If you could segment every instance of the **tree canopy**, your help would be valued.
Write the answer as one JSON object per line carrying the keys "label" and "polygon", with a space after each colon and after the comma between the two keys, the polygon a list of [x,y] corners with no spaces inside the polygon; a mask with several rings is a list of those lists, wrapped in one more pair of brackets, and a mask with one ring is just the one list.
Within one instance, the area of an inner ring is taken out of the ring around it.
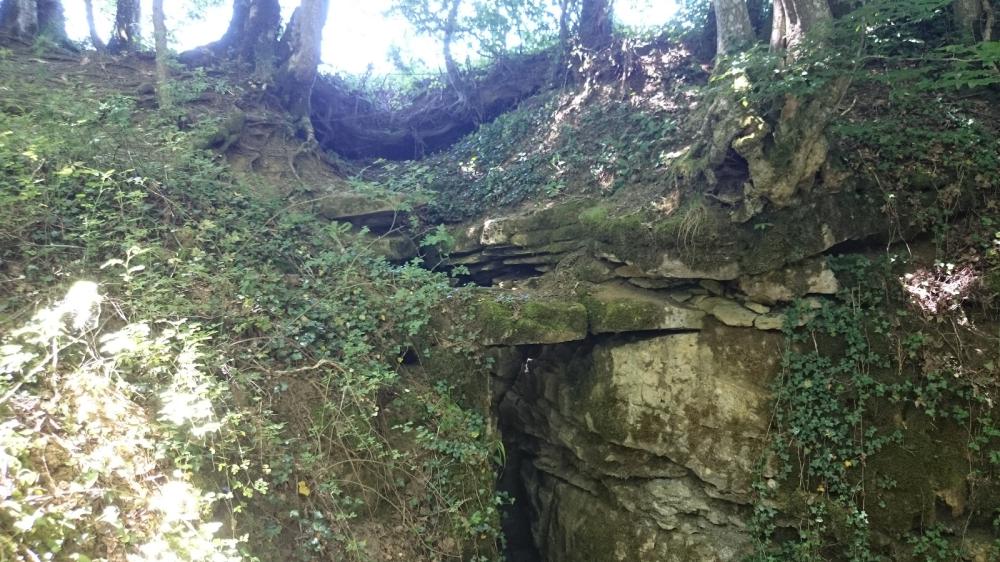
{"label": "tree canopy", "polygon": [[[443,89],[433,96],[413,97],[411,108],[397,112],[388,128],[369,112],[363,117],[347,117],[344,112],[367,102],[338,78],[322,78],[323,85],[313,92],[320,63],[323,26],[330,5],[303,1],[293,13],[314,15],[283,20],[279,0],[233,0],[228,28],[222,38],[180,55],[180,60],[193,65],[216,64],[232,61],[251,69],[261,84],[272,84],[285,106],[299,118],[301,132],[310,140],[318,130],[321,145],[348,154],[367,153],[409,157],[442,147],[481,122],[488,121],[537,89],[573,79],[572,68],[584,68],[598,52],[617,48],[614,3],[609,0],[505,0],[497,3],[472,0],[396,0],[388,13],[403,16],[417,32],[438,41],[445,69]],[[876,49],[883,52],[910,39],[930,44],[922,38],[891,37],[882,30],[903,29],[907,21],[947,21],[952,35],[936,48],[964,49],[969,57],[952,57],[975,67],[962,69],[966,78],[975,74],[977,84],[995,80],[996,55],[992,40],[997,22],[992,2],[981,0],[908,0],[904,2],[871,1],[857,8],[849,2],[825,0],[719,0],[714,2],[687,1],[673,23],[664,26],[663,36],[680,42],[705,60],[750,51],[768,37],[769,51],[787,61],[835,59],[842,70],[850,57],[841,47],[826,53],[819,42],[824,34],[855,33],[861,57]],[[60,0],[4,0],[0,13],[0,28],[10,35],[24,38],[51,37],[68,46]],[[93,26],[94,3],[87,1],[87,22],[93,47],[114,54],[139,50],[147,44],[141,33],[142,16],[138,0],[116,0],[113,30],[106,43]],[[521,75],[518,87],[494,82],[502,67]],[[156,34],[159,51],[169,49],[170,30],[164,28]],[[212,2],[191,2],[191,11],[203,10]],[[541,69],[536,57],[548,58],[549,69]],[[465,61],[455,54],[459,45]],[[850,26],[865,26],[859,33]],[[309,101],[318,96],[316,107]]]}

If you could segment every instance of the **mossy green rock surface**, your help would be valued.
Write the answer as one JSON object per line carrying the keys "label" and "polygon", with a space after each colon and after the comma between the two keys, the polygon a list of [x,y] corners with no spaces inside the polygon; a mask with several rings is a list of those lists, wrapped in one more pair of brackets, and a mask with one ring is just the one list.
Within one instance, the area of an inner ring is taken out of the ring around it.
{"label": "mossy green rock surface", "polygon": [[600,287],[584,299],[588,311],[591,333],[595,334],[663,330],[697,330],[702,328],[705,312],[678,303],[666,296],[657,293],[623,285],[609,285]]}
{"label": "mossy green rock surface", "polygon": [[480,296],[474,304],[474,314],[480,331],[480,341],[486,345],[511,345],[560,343],[584,339],[588,332],[587,310],[580,302],[568,299],[507,293],[499,294],[487,292]]}

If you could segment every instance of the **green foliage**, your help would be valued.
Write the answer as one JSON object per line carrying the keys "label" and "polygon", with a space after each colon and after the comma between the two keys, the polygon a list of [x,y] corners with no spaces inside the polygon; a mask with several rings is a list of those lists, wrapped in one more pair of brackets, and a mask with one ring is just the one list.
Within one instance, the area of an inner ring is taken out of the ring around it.
{"label": "green foliage", "polygon": [[786,95],[807,96],[820,92],[834,80],[851,79],[858,85],[883,84],[904,95],[960,89],[988,87],[1000,82],[997,64],[1000,51],[995,41],[969,46],[951,24],[948,0],[877,0],[869,2],[811,34],[791,58],[761,47],[736,55],[728,64],[749,77],[751,89],[749,99],[756,106],[769,111],[778,108]]}
{"label": "green foliage", "polygon": [[[148,437],[164,470],[176,469],[227,494],[225,505],[236,532],[250,536],[243,548],[265,559],[281,556],[305,561],[318,557],[371,560],[369,534],[384,526],[400,537],[400,548],[414,559],[427,559],[433,553],[494,559],[498,520],[492,488],[494,437],[483,430],[483,423],[426,381],[402,379],[398,360],[428,328],[430,314],[452,290],[447,277],[412,264],[397,266],[384,261],[348,225],[332,224],[282,200],[265,198],[258,186],[236,178],[212,154],[192,148],[204,131],[178,131],[171,115],[143,115],[128,97],[32,90],[27,83],[16,92],[24,110],[0,113],[0,248],[6,296],[0,303],[5,331],[35,303],[54,297],[75,279],[99,282],[108,304],[104,318],[122,318],[135,325],[166,326],[149,337],[150,359],[108,357],[122,372],[114,376],[140,388],[128,395],[156,413],[152,395],[176,406],[182,399],[169,379],[148,376],[173,358],[192,354],[161,334],[182,334],[197,345],[197,369],[176,367],[175,371],[201,373],[183,388],[209,398],[212,411],[225,427],[225,438],[175,439],[161,433]],[[406,419],[425,437],[417,444],[388,417],[395,411],[414,411],[407,401],[437,406]],[[65,545],[75,539],[86,556],[98,557],[83,531],[52,518]],[[18,459],[30,454],[18,433],[4,433],[4,443]],[[12,548],[45,549],[39,539],[18,538]],[[118,483],[109,493],[108,501],[131,501]],[[17,371],[4,387],[33,384]],[[191,95],[209,85],[196,77]],[[252,514],[276,514],[273,521]]]}
{"label": "green foliage", "polygon": [[[495,465],[499,462],[492,449],[487,449],[478,445],[478,440],[489,432],[486,420],[480,415],[459,407],[452,396],[455,390],[442,381],[435,385],[431,400],[424,403],[424,417],[435,420],[434,427],[417,425],[409,421],[397,427],[405,433],[413,433],[417,445],[436,454],[427,457],[422,466],[424,473],[430,475],[433,491],[446,495],[446,503],[455,504],[474,498],[476,503],[453,521],[455,535],[475,538],[486,543],[498,544],[503,538],[496,524],[500,514],[500,507],[510,501],[504,494],[488,495],[485,490],[468,489],[455,484],[462,483],[468,486],[489,486],[493,483],[476,473],[477,467]],[[487,558],[480,555],[478,559],[483,560]]]}
{"label": "green foliage", "polygon": [[[806,452],[805,474],[833,495],[849,495],[852,490],[840,487],[850,485],[848,473],[864,459],[874,454],[894,437],[879,434],[876,427],[864,427],[864,415],[872,400],[885,395],[888,389],[872,377],[871,370],[889,366],[887,359],[870,348],[868,332],[885,333],[889,328],[888,321],[880,315],[883,299],[881,287],[862,286],[850,293],[848,302],[841,305],[824,304],[817,310],[812,310],[809,304],[799,303],[788,316],[789,349],[782,360],[785,377],[777,389],[776,400],[783,405],[776,413],[776,421],[792,435],[791,446]],[[833,338],[843,350],[834,358],[815,350],[798,351],[795,345],[818,336]],[[809,332],[798,332],[790,327],[801,323],[804,318],[808,318]],[[868,275],[868,263],[851,264],[860,268],[859,274]]]}
{"label": "green foliage", "polygon": [[[791,114],[831,88],[846,88],[841,99],[827,100],[838,107],[827,130],[836,173],[853,180],[873,205],[882,205],[896,234],[912,229],[933,232],[940,249],[965,235],[954,228],[954,218],[972,206],[990,207],[1000,165],[1000,141],[988,112],[989,90],[999,79],[996,42],[969,45],[953,25],[949,3],[943,0],[883,1],[867,2],[816,32],[792,54],[774,53],[761,46],[722,61],[713,82],[727,88],[736,82],[742,86],[739,102],[775,129],[774,138],[794,136]],[[987,242],[979,241],[980,252],[986,253]],[[774,150],[775,160],[783,154]]]}
{"label": "green foliage", "polygon": [[444,225],[438,225],[423,238],[419,244],[423,247],[435,247],[441,254],[445,254],[449,253],[456,243],[455,239]]}
{"label": "green foliage", "polygon": [[685,0],[680,3],[677,15],[668,24],[668,30],[671,36],[680,42],[686,42],[711,30],[709,24],[714,21],[713,6],[710,0]]}
{"label": "green foliage", "polygon": [[[932,233],[938,249],[943,252],[958,245],[967,246],[972,254],[981,255],[983,263],[989,264],[994,229],[989,226],[996,213],[996,203],[992,201],[1000,166],[1000,142],[991,125],[980,118],[982,103],[913,94],[900,94],[879,111],[863,110],[834,124],[830,132],[837,141],[846,166],[851,172],[873,183],[872,203],[881,204],[897,229],[918,228]],[[982,208],[982,224],[968,224],[954,219],[970,206]],[[904,120],[908,124],[904,131],[897,124]],[[945,260],[955,259],[942,253]]]}
{"label": "green foliage", "polygon": [[[927,350],[937,345],[927,332],[913,328],[920,323],[901,304],[905,300],[897,282],[899,259],[841,258],[831,264],[843,285],[836,301],[802,301],[788,313],[786,325],[787,347],[783,359],[783,373],[775,384],[774,424],[769,455],[778,470],[771,480],[754,485],[759,500],[750,523],[757,543],[753,561],[804,560],[839,560],[866,561],[889,560],[888,554],[874,547],[865,500],[891,512],[893,505],[885,503],[899,492],[897,482],[884,472],[874,479],[866,475],[888,449],[908,450],[923,430],[892,421],[892,413],[912,406],[929,419],[970,428],[968,434],[948,438],[964,440],[970,455],[967,478],[984,486],[998,479],[994,454],[1000,447],[990,405],[997,389],[930,368],[950,363],[936,358],[927,364]],[[916,560],[954,560],[960,553],[938,527],[927,527],[921,537],[909,539]],[[778,540],[778,508],[799,518],[796,537]],[[981,509],[996,509],[987,502]]]}
{"label": "green foliage", "polygon": [[[176,104],[180,105],[197,101],[207,92],[213,92],[217,94],[232,94],[237,93],[242,89],[233,85],[224,79],[208,76],[204,68],[200,67],[189,72],[180,79],[171,80],[169,86],[171,99]],[[185,70],[178,67],[175,72]]]}
{"label": "green foliage", "polygon": [[504,114],[463,139],[450,152],[405,164],[380,162],[378,168],[371,172],[374,179],[389,190],[407,193],[422,190],[437,192],[431,203],[434,218],[461,219],[491,206],[499,206],[519,202],[543,189],[549,182],[549,162],[539,155],[529,153],[527,143],[543,124],[549,104],[539,104],[527,109]]}
{"label": "green foliage", "polygon": [[482,126],[446,152],[418,161],[403,163],[379,162],[366,174],[375,182],[389,190],[405,193],[430,193],[430,219],[449,221],[460,220],[489,209],[516,204],[532,198],[555,197],[568,192],[588,192],[592,194],[607,195],[627,185],[655,183],[664,177],[664,155],[678,144],[676,121],[669,113],[635,106],[632,102],[608,99],[588,105],[577,111],[569,108],[571,96],[552,94],[537,99]]}
{"label": "green foliage", "polygon": [[[443,40],[450,31],[455,46],[463,45],[486,60],[495,60],[510,54],[512,38],[516,47],[533,51],[552,44],[557,32],[557,19],[550,7],[549,2],[537,0],[505,0],[494,2],[451,0],[400,0],[393,4],[392,11],[406,18],[419,33]],[[454,29],[448,30],[449,14],[456,1],[458,6]]]}
{"label": "green foliage", "polygon": [[194,483],[202,459],[211,463],[213,452],[235,446],[241,418],[235,412],[223,413],[224,383],[206,373],[202,351],[209,338],[197,325],[179,321],[162,323],[155,328],[146,323],[130,323],[113,330],[101,317],[112,314],[112,307],[102,304],[96,283],[78,282],[59,303],[39,311],[29,322],[11,333],[0,350],[0,462],[6,468],[0,476],[0,526],[9,532],[0,541],[0,559],[22,560],[58,559],[85,560],[114,556],[114,543],[130,544],[134,560],[239,561],[238,540],[215,537],[223,524],[207,520],[213,504],[232,496],[210,492]]}
{"label": "green foliage", "polygon": [[187,12],[186,15],[188,18],[193,20],[202,19],[207,11],[211,8],[219,6],[223,4],[223,0],[190,0],[184,4]]}
{"label": "green foliage", "polygon": [[[606,136],[598,140],[600,147],[597,166],[590,169],[595,178],[611,178],[611,189],[617,189],[629,184],[648,182],[656,179],[658,165],[663,154],[677,139],[673,136],[677,131],[676,123],[672,118],[661,113],[640,110],[625,103],[614,103],[599,110],[590,112],[581,120],[582,127],[604,131]],[[575,152],[571,149],[557,154],[566,157],[567,166],[581,165],[593,148],[585,145],[577,148]]]}
{"label": "green foliage", "polygon": [[927,562],[949,562],[960,558],[962,554],[960,550],[954,546],[953,542],[944,535],[944,529],[940,526],[936,525],[929,528],[921,535],[917,537],[911,537],[912,553],[915,558]]}

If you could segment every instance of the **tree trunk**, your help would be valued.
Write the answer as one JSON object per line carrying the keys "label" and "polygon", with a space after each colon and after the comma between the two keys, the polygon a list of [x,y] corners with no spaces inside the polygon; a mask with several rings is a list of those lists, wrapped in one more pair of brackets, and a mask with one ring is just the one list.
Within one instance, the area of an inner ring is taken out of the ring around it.
{"label": "tree trunk", "polygon": [[806,33],[823,23],[832,20],[832,13],[827,0],[774,0],[773,7],[773,20],[771,40],[771,46],[772,50],[794,49],[802,40]]}
{"label": "tree trunk", "polygon": [[988,42],[993,41],[993,32],[996,21],[996,13],[994,5],[991,2],[991,0],[981,0],[982,8],[984,13],[985,19],[982,30],[982,42]]}
{"label": "tree trunk", "polygon": [[952,7],[956,26],[965,39],[971,42],[979,39],[982,31],[981,22],[983,15],[983,4],[982,0],[955,0]]}
{"label": "tree trunk", "polygon": [[583,0],[580,14],[579,33],[581,45],[588,50],[596,51],[607,47],[612,42],[613,22],[613,0]]}
{"label": "tree trunk", "polygon": [[38,32],[38,12],[35,0],[4,0],[0,8],[0,32],[17,37],[28,38],[36,36]]}
{"label": "tree trunk", "polygon": [[93,0],[85,0],[85,9],[90,39],[95,50],[99,52],[105,51],[106,46],[97,31],[95,22],[93,4]]}
{"label": "tree trunk", "polygon": [[161,108],[169,108],[172,104],[169,84],[167,32],[163,7],[163,0],[153,0],[152,9],[155,49],[157,84],[157,97]]}
{"label": "tree trunk", "polygon": [[68,43],[65,31],[65,19],[62,5],[59,0],[5,0],[0,6],[0,32],[22,38],[32,38],[42,35],[49,37],[59,43]]}
{"label": "tree trunk", "polygon": [[322,34],[328,12],[329,0],[301,0],[300,5],[295,11],[281,41],[288,49],[288,56],[279,70],[277,77],[278,88],[286,108],[297,122],[300,130],[304,131],[309,142],[315,142],[315,134],[310,120],[312,88],[316,78],[317,70],[321,55]]}
{"label": "tree trunk", "polygon": [[575,3],[574,0],[558,0],[559,12],[559,29],[558,58],[552,66],[552,84],[562,84],[565,80],[568,74],[568,64],[571,54],[571,31],[570,27],[571,11]]}
{"label": "tree trunk", "polygon": [[559,36],[560,46],[564,53],[569,51],[570,29],[570,11],[572,0],[559,0],[560,15],[559,18]]}
{"label": "tree trunk", "polygon": [[116,15],[113,33],[112,37],[108,44],[108,51],[114,54],[138,50],[140,37],[140,24],[141,6],[139,0],[116,0]]}
{"label": "tree trunk", "polygon": [[461,93],[461,73],[454,59],[451,48],[457,28],[457,22],[458,12],[461,4],[461,0],[452,0],[446,22],[443,41],[443,53],[447,74],[452,86],[460,93],[460,97],[464,99],[464,97]]}
{"label": "tree trunk", "polygon": [[754,35],[749,16],[746,0],[715,0],[714,4],[716,17],[717,33],[717,54],[721,56],[753,42]]}
{"label": "tree trunk", "polygon": [[38,0],[37,4],[38,8],[38,16],[39,34],[43,35],[52,39],[59,43],[68,43],[68,40],[65,29],[65,17],[63,7],[60,0]]}
{"label": "tree trunk", "polygon": [[764,0],[747,0],[747,7],[752,28],[753,28],[756,39],[761,40],[769,39],[770,35],[771,15],[771,2]]}
{"label": "tree trunk", "polygon": [[260,77],[268,77],[273,73],[277,57],[278,34],[281,24],[281,8],[278,0],[234,0],[233,15],[224,37],[207,48],[217,56],[223,56],[254,65],[255,73]]}
{"label": "tree trunk", "polygon": [[[703,136],[710,140],[695,154],[703,154],[707,165],[706,181],[717,189],[721,187],[716,172],[725,169],[725,162],[734,153],[745,161],[748,178],[742,184],[742,205],[730,215],[734,221],[744,222],[757,215],[769,204],[779,208],[788,206],[812,191],[823,178],[821,172],[828,161],[829,145],[826,136],[827,127],[837,113],[837,108],[851,83],[849,75],[831,80],[822,90],[803,99],[787,94],[776,118],[770,118],[774,114],[758,115],[752,107],[743,104],[734,88],[724,88],[709,110],[703,128]],[[786,50],[792,57],[805,34],[833,18],[827,0],[773,0],[774,15],[772,45],[775,49]],[[734,86],[739,76],[729,76]]]}
{"label": "tree trunk", "polygon": [[[759,118],[757,133],[742,136],[731,145],[748,163],[751,179],[745,195],[748,202],[747,208],[752,210],[766,200],[780,207],[787,206],[801,194],[812,189],[822,168],[826,163],[829,147],[826,137],[826,128],[835,116],[837,107],[851,83],[849,76],[832,79],[825,88],[804,100],[787,94],[776,123],[772,125]],[[827,0],[774,0],[774,8],[771,49],[786,52],[792,58],[805,35],[833,19],[831,8]]]}

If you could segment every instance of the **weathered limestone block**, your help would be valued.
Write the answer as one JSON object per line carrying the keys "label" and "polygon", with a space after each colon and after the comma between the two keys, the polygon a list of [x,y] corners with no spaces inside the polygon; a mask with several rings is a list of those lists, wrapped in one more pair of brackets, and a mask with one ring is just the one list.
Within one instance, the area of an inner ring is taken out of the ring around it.
{"label": "weathered limestone block", "polygon": [[508,244],[510,241],[509,226],[508,221],[501,219],[488,219],[483,222],[479,242],[482,246],[495,246]]}
{"label": "weathered limestone block", "polygon": [[735,301],[720,297],[709,297],[707,298],[699,299],[696,305],[698,308],[713,316],[718,320],[727,326],[740,327],[749,327],[754,326],[755,321],[759,314],[755,312]]}
{"label": "weathered limestone block", "polygon": [[[536,269],[539,273],[566,259],[574,259],[581,250],[612,268],[614,275],[641,287],[666,288],[699,280],[718,290],[721,282],[743,279],[752,301],[768,305],[788,299],[785,290],[769,296],[768,284],[793,289],[798,285],[793,276],[786,284],[780,276],[763,278],[761,291],[753,290],[754,277],[822,253],[842,242],[888,234],[882,212],[852,193],[820,193],[799,205],[766,211],[755,224],[733,224],[725,210],[695,201],[684,210],[668,216],[649,208],[624,212],[601,200],[576,200],[552,203],[545,207],[513,212],[508,215],[478,220],[450,229],[456,240],[451,256],[477,262],[490,260],[491,253],[511,251],[528,256],[551,254],[552,259]],[[804,291],[818,294],[831,292],[832,274],[821,269],[807,272]],[[594,271],[582,271],[582,279],[592,280]],[[501,269],[520,265],[503,263]]]}
{"label": "weathered limestone block", "polygon": [[[565,429],[570,425],[628,451],[653,453],[683,466],[720,490],[737,494],[748,491],[755,460],[759,458],[768,417],[768,384],[779,369],[782,337],[753,330],[732,328],[715,324],[700,332],[670,334],[634,341],[613,340],[587,348],[551,350],[528,362],[527,373],[520,377],[507,401],[515,399],[523,403],[518,410],[532,410],[531,417],[520,421],[528,425],[546,423],[547,427],[523,427],[526,432],[571,449],[580,436]],[[602,454],[611,453],[611,447],[606,447]]]}
{"label": "weathered limestone block", "polygon": [[[594,369],[586,378],[561,387],[547,389],[561,411],[607,441],[666,457],[690,470],[700,479],[724,492],[738,496],[748,493],[756,460],[760,458],[769,412],[767,385],[771,375],[777,372],[780,360],[780,338],[770,338],[750,329],[746,331],[718,327],[702,332],[662,336],[635,342],[596,346],[593,352]],[[552,376],[548,385],[558,384]]]}
{"label": "weathered limestone block", "polygon": [[384,235],[382,236],[373,236],[369,243],[369,248],[376,254],[383,256],[389,261],[397,263],[402,263],[411,260],[419,255],[419,250],[416,245],[410,238],[400,235]]}
{"label": "weathered limestone block", "polygon": [[590,321],[590,333],[595,334],[659,330],[697,330],[702,328],[705,315],[703,311],[683,305],[660,293],[646,291],[625,285],[611,284],[601,286],[585,299]]}
{"label": "weathered limestone block", "polygon": [[769,313],[757,317],[754,322],[754,327],[760,330],[767,330],[780,331],[784,329],[786,319],[784,314],[774,313]]}
{"label": "weathered limestone block", "polygon": [[647,274],[666,278],[689,279],[706,279],[722,281],[734,279],[740,275],[741,271],[740,263],[733,261],[727,261],[716,264],[691,265],[685,262],[679,257],[675,255],[665,253],[660,256],[659,263],[650,267]]}
{"label": "weathered limestone block", "polygon": [[407,223],[407,213],[402,209],[403,205],[402,201],[383,198],[378,198],[355,192],[338,192],[327,194],[316,199],[315,204],[316,213],[325,219],[338,221],[349,222],[359,227],[367,227],[376,232],[386,232],[404,227]]}
{"label": "weathered limestone block", "polygon": [[[773,311],[761,314],[755,318],[753,325],[756,329],[763,330],[780,331],[784,330],[787,320],[787,306],[780,312]],[[803,326],[812,320],[823,306],[823,301],[816,297],[808,297],[802,300],[803,309],[801,311],[796,326],[800,327]]]}
{"label": "weathered limestone block", "polygon": [[743,306],[752,311],[758,314],[764,315],[770,312],[770,307],[762,304],[751,301],[743,302]]}
{"label": "weathered limestone block", "polygon": [[481,327],[479,341],[485,345],[512,345],[560,343],[584,339],[588,332],[587,310],[581,303],[574,300],[523,294],[485,294],[476,301],[473,309],[477,324]]}
{"label": "weathered limestone block", "polygon": [[[673,491],[653,491],[662,505],[669,505],[675,502],[684,509],[690,509],[693,515],[682,514],[675,526],[664,529],[651,518],[637,517],[636,513],[621,509],[614,498],[597,498],[588,492],[564,482],[549,478],[543,485],[547,519],[540,520],[539,529],[545,528],[548,532],[540,536],[540,547],[548,562],[622,562],[645,561],[668,562],[726,562],[738,560],[747,545],[747,537],[734,528],[714,525],[696,515],[703,507],[684,498],[685,492],[678,490],[680,497],[672,497]],[[622,491],[632,497],[650,491],[626,488]],[[653,480],[647,487],[655,490],[662,483]],[[668,481],[667,487],[675,489],[677,481]]]}
{"label": "weathered limestone block", "polygon": [[781,302],[789,302],[809,294],[836,294],[839,289],[839,284],[833,272],[829,267],[825,258],[808,259],[772,272],[740,278],[738,283],[740,290],[753,300],[762,303],[771,305]]}

